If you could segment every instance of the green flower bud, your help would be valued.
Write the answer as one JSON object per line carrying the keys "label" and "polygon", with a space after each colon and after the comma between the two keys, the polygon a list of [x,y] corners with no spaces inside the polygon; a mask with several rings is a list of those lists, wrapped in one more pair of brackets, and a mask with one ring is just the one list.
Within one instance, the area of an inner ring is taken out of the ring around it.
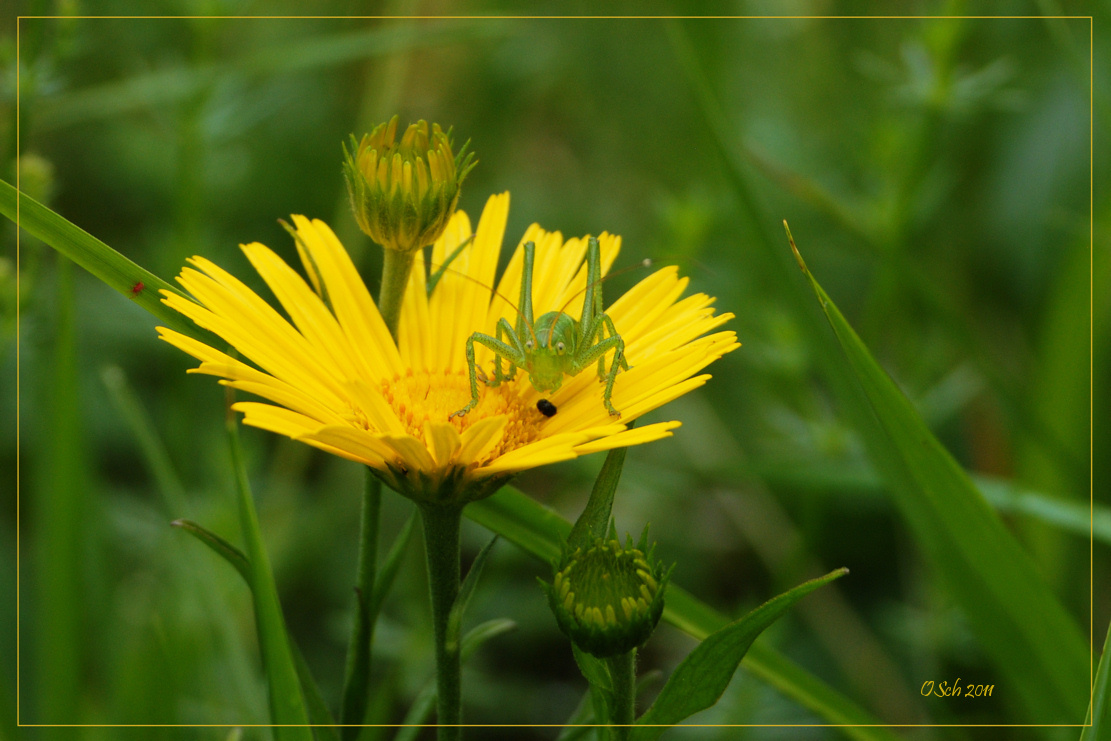
{"label": "green flower bud", "polygon": [[395,142],[399,117],[394,116],[390,121],[379,125],[357,143],[352,135],[350,152],[345,145],[344,171],[354,215],[361,229],[377,243],[388,249],[410,251],[432,244],[441,235],[456,207],[461,183],[474,165],[472,153],[466,153],[467,143],[453,156],[450,131],[445,134],[437,123],[430,126],[423,120],[409,126],[399,142]]}
{"label": "green flower bud", "polygon": [[645,556],[647,532],[636,549],[628,537],[625,548],[615,539],[599,539],[588,549],[578,548],[563,557],[551,585],[545,584],[550,604],[561,630],[581,649],[599,658],[607,658],[627,652],[645,643],[658,623],[664,607],[663,595],[671,570],[664,571],[661,562],[653,562],[651,550]]}

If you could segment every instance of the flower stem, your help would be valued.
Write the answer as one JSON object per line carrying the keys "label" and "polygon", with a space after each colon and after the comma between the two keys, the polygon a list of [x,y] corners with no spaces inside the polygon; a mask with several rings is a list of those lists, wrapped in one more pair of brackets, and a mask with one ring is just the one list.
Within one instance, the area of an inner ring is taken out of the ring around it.
{"label": "flower stem", "polygon": [[455,504],[422,503],[420,509],[424,532],[428,575],[434,630],[437,679],[437,717],[439,741],[456,741],[461,738],[461,711],[460,656],[458,648],[449,651],[446,642],[449,615],[460,589],[460,529],[462,506]]}
{"label": "flower stem", "polygon": [[[364,722],[366,713],[374,624],[369,613],[369,607],[375,586],[381,495],[381,482],[367,470],[363,495],[356,580],[356,595],[355,616],[347,656],[341,718],[342,724],[360,724]],[[345,725],[342,735],[345,740],[355,738],[361,729],[350,725]]]}
{"label": "flower stem", "polygon": [[415,250],[405,251],[390,249],[383,249],[383,273],[378,304],[378,308],[388,329],[396,341],[402,303],[415,255]]}
{"label": "flower stem", "polygon": [[615,741],[624,741],[630,737],[631,727],[635,720],[636,648],[608,659],[613,688],[611,709],[612,736]]}

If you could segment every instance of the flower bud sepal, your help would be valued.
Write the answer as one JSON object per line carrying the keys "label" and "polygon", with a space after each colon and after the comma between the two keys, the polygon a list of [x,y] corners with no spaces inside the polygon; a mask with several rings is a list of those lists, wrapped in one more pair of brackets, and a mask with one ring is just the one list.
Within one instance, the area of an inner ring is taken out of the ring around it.
{"label": "flower bud sepal", "polygon": [[445,133],[437,123],[429,124],[422,120],[410,125],[397,141],[398,116],[394,116],[390,121],[379,125],[359,140],[352,135],[349,149],[344,145],[344,172],[354,216],[363,232],[385,249],[403,252],[411,252],[431,244],[442,234],[456,207],[462,182],[476,163],[466,141],[457,155],[452,153],[451,130]]}
{"label": "flower bud sepal", "polygon": [[632,651],[646,642],[658,623],[663,611],[664,595],[671,571],[654,559],[655,546],[647,548],[647,527],[635,548],[629,535],[623,548],[611,526],[610,538],[596,538],[588,547],[564,548],[551,585],[542,581],[558,625],[578,648],[600,659],[606,659]]}

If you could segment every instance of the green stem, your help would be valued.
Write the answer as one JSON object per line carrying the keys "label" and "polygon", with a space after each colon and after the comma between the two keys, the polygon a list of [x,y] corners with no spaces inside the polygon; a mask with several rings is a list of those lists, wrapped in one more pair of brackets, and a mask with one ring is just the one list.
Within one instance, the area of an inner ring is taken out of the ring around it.
{"label": "green stem", "polygon": [[624,741],[629,738],[631,727],[635,720],[636,668],[636,648],[607,660],[612,680],[612,704],[610,710],[613,738],[617,741]]}
{"label": "green stem", "polygon": [[460,655],[458,649],[449,650],[446,644],[449,614],[460,590],[460,529],[462,505],[421,503],[420,510],[424,532],[428,575],[434,630],[437,679],[437,716],[439,741],[458,741],[461,737],[461,710]]}
{"label": "green stem", "polygon": [[[356,596],[355,615],[347,657],[341,717],[341,724],[362,724],[365,720],[367,706],[372,643],[375,626],[369,609],[376,581],[378,543],[381,499],[381,482],[367,469],[363,495],[356,580]],[[361,730],[358,726],[345,725],[341,733],[345,740],[357,738]]]}
{"label": "green stem", "polygon": [[[368,696],[371,653],[375,619],[369,612],[376,579],[378,541],[380,528],[381,482],[367,470],[363,500],[357,561],[355,616],[348,651],[343,692],[341,724],[353,724],[343,728],[342,736],[347,741],[358,738],[362,728],[356,727],[365,721]],[[396,342],[401,305],[415,253],[384,249],[383,275],[378,305],[387,327]],[[455,578],[458,582],[458,565]]]}
{"label": "green stem", "polygon": [[403,251],[388,249],[383,249],[384,258],[382,279],[378,307],[385,323],[391,334],[396,340],[402,302],[415,256],[415,251]]}

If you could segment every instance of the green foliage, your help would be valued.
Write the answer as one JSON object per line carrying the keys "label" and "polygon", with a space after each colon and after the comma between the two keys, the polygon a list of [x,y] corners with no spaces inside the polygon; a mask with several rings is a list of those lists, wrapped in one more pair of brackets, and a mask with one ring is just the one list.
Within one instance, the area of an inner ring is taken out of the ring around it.
{"label": "green foliage", "polygon": [[247,556],[250,563],[249,581],[254,602],[259,645],[270,690],[271,721],[276,725],[275,734],[279,741],[312,739],[303,693],[297,674],[289,639],[268,556],[263,541],[243,459],[237,425],[229,410],[228,427],[242,529],[247,548]]}
{"label": "green foliage", "polygon": [[1109,628],[1103,648],[1092,691],[1092,699],[1085,720],[1085,724],[1091,724],[1083,730],[1080,737],[1080,741],[1096,741],[1106,737],[1111,726],[1111,626]]}
{"label": "green foliage", "polygon": [[712,705],[719,700],[744,656],[759,635],[781,617],[795,602],[816,589],[848,573],[846,569],[840,569],[824,576],[804,583],[770,600],[738,620],[710,635],[679,664],[652,705],[636,722],[640,726],[631,737],[634,741],[651,741],[657,738],[669,727]]}
{"label": "green foliage", "polygon": [[1035,567],[999,521],[967,475],[932,434],[891,378],[879,367],[857,335],[805,265],[792,239],[790,245],[842,348],[848,368],[864,392],[875,421],[866,431],[876,461],[890,480],[909,521],[988,650],[1023,697],[1031,719],[1050,719],[1061,724],[1080,716],[1083,707],[1085,648],[1079,629],[1037,573]]}

